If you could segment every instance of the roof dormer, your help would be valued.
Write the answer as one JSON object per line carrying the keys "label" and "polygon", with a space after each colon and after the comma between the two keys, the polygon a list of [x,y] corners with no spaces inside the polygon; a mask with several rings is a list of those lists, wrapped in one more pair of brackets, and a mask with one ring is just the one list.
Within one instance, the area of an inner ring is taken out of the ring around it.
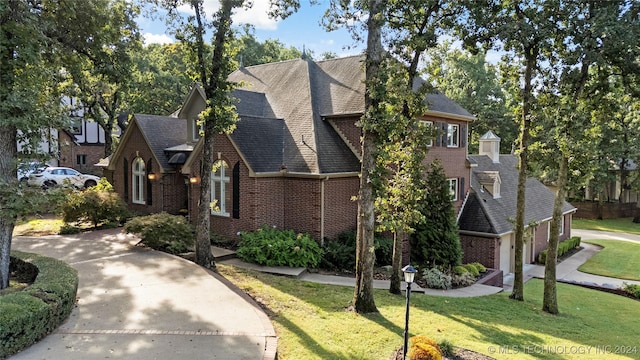
{"label": "roof dormer", "polygon": [[494,200],[501,197],[500,192],[501,179],[498,171],[480,171],[475,173],[478,180],[482,187],[480,190],[481,192],[486,191],[493,196]]}

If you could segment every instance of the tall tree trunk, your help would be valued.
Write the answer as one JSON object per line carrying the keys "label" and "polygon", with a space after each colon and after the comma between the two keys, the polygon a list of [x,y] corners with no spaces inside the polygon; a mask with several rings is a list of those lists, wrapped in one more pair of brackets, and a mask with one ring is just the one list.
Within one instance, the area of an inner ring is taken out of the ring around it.
{"label": "tall tree trunk", "polygon": [[394,245],[392,259],[392,272],[390,282],[390,287],[389,291],[393,294],[401,294],[401,282],[402,280],[401,275],[402,259],[403,245],[407,236],[405,231],[399,230],[394,233]]}
{"label": "tall tree trunk", "polygon": [[[14,126],[6,125],[0,127],[0,181],[4,183],[16,183],[15,161],[17,152],[17,146],[16,137],[17,131]],[[15,224],[15,217],[4,212],[0,212],[0,290],[9,286],[9,275],[10,253],[13,229]],[[5,208],[1,202],[6,200],[0,199],[0,207]]]}
{"label": "tall tree trunk", "polygon": [[[353,306],[354,310],[359,313],[369,313],[378,311],[373,296],[373,270],[375,259],[374,242],[375,219],[373,186],[370,177],[376,166],[375,162],[377,150],[377,134],[370,130],[370,126],[364,126],[362,140],[362,158],[358,208],[356,254],[356,282],[354,291]],[[381,30],[384,19],[382,13],[386,4],[386,0],[369,0],[369,9],[366,64],[365,65],[366,88],[365,95],[365,122],[369,124],[375,123],[379,105],[378,94],[376,90],[379,86],[378,82],[380,69],[383,57],[383,50],[381,40]]]}
{"label": "tall tree trunk", "polygon": [[568,160],[566,155],[562,154],[559,161],[558,188],[555,199],[553,213],[553,217],[551,223],[545,268],[544,287],[543,305],[542,310],[551,314],[559,314],[557,299],[556,278],[556,266],[558,251],[560,223],[563,219],[562,211],[566,194],[566,186],[568,174]]}
{"label": "tall tree trunk", "polygon": [[530,116],[530,112],[532,99],[532,85],[533,71],[536,63],[537,51],[534,47],[525,49],[525,55],[526,61],[524,79],[523,99],[522,122],[521,126],[519,160],[516,213],[515,226],[515,254],[514,285],[510,298],[515,300],[524,301],[524,296],[523,256],[525,223],[524,222],[525,214],[525,204],[526,183],[528,168]]}

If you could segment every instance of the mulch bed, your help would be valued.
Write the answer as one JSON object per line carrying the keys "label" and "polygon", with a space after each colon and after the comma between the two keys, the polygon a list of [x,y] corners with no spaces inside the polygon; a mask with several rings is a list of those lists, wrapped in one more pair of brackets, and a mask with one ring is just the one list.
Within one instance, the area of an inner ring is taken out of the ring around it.
{"label": "mulch bed", "polygon": [[[454,354],[449,356],[443,356],[442,359],[445,360],[495,360],[495,358],[476,352],[467,349],[459,348],[454,348]],[[403,360],[403,348],[399,348],[396,352],[389,360]]]}

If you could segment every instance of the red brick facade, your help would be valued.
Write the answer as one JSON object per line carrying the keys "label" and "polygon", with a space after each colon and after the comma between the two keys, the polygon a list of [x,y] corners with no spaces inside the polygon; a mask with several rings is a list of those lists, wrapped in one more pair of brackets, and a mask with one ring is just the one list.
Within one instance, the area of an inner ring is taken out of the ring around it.
{"label": "red brick facade", "polygon": [[87,143],[78,143],[73,139],[71,138],[70,134],[64,131],[58,131],[59,137],[58,141],[59,147],[59,166],[73,168],[82,173],[89,174],[93,174],[98,176],[102,176],[102,170],[93,165],[97,163],[104,157],[105,147],[104,143],[97,143],[93,144]]}
{"label": "red brick facade", "polygon": [[460,237],[463,254],[462,264],[478,262],[489,268],[500,269],[500,238],[486,238],[477,236],[465,235],[461,234]]}

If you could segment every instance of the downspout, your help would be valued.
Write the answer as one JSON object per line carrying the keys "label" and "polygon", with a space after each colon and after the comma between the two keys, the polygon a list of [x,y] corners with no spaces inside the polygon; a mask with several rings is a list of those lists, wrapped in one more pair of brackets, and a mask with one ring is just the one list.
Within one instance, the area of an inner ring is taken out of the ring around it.
{"label": "downspout", "polygon": [[325,228],[325,182],[330,178],[327,176],[321,180],[321,197],[320,202],[321,200],[320,217],[320,245],[324,248]]}

